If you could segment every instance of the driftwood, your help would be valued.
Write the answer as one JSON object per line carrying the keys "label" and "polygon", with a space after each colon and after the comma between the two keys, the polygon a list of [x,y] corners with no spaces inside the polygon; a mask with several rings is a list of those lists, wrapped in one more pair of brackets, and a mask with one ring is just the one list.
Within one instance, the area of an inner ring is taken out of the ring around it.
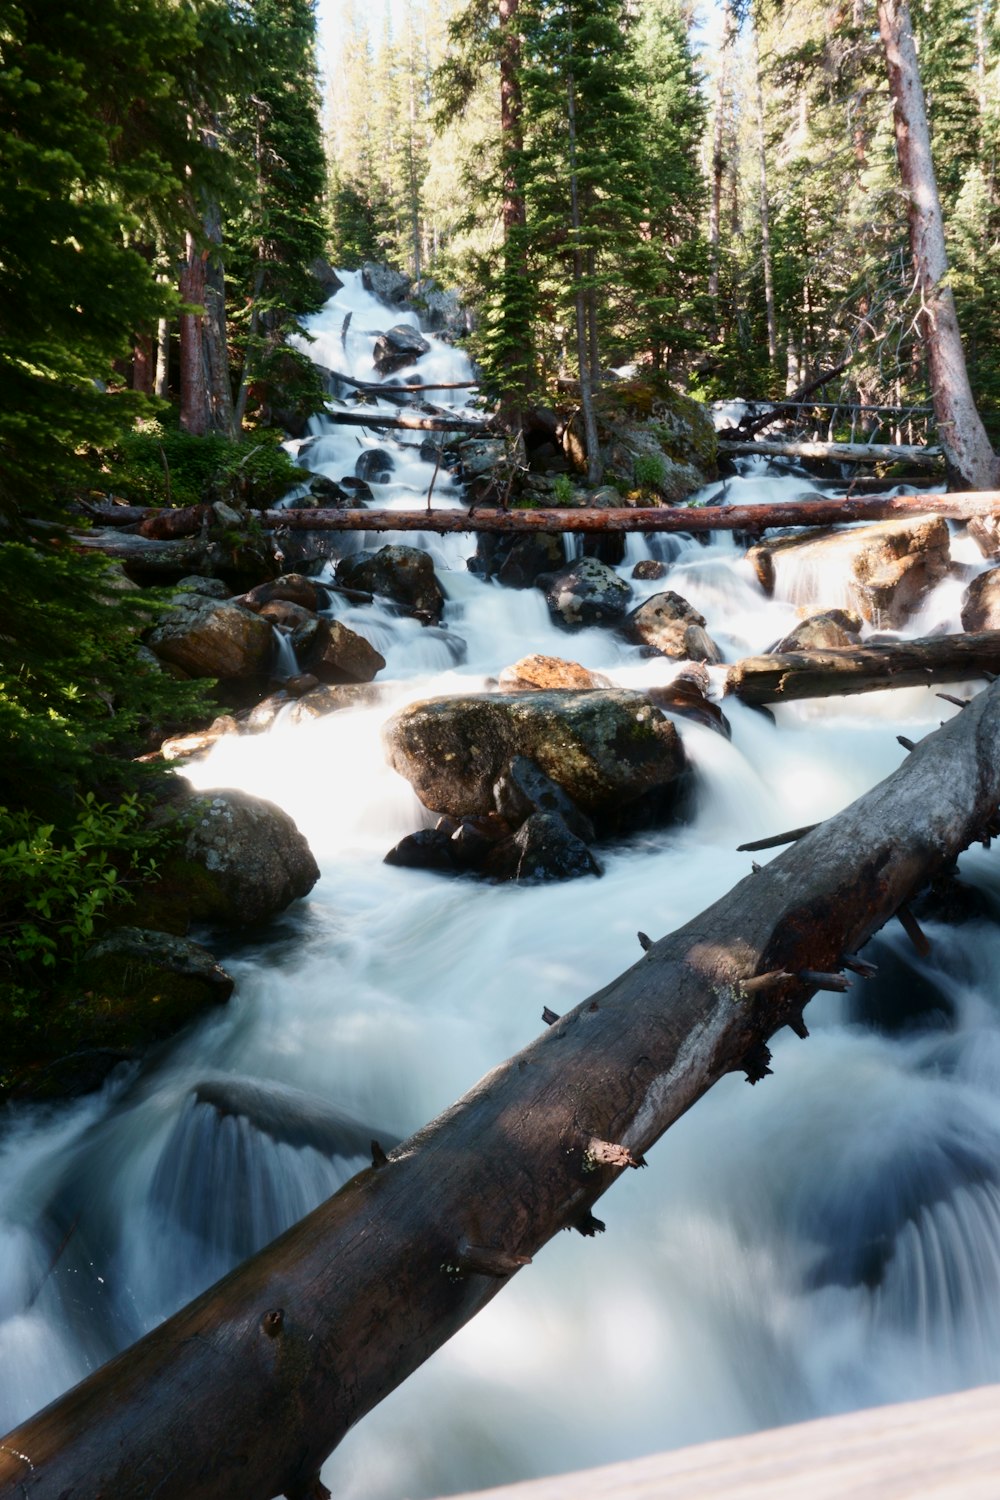
{"label": "driftwood", "polygon": [[990,678],[1000,673],[1000,631],[985,632],[765,655],[743,659],[729,668],[725,691],[752,705],[845,694],[858,694],[891,688]]}
{"label": "driftwood", "polygon": [[562,1228],[595,1233],[594,1202],[724,1073],[741,1070],[754,1083],[769,1071],[768,1037],[785,1024],[804,1036],[802,1007],[818,989],[842,984],[845,964],[912,894],[983,833],[1000,800],[1000,684],[995,684],[915,749],[891,777],[817,828],[674,934],[651,943],[631,968],[555,1022],[519,1054],[494,1070],[452,1108],[388,1155],[373,1145],[373,1165],[291,1230],[157,1329],[0,1442],[0,1494],[42,1500],[149,1500],[264,1500],[320,1496],[319,1464],[351,1427],[474,1314]]}
{"label": "driftwood", "polygon": [[945,462],[941,448],[915,445],[812,441],[793,440],[789,441],[772,440],[738,441],[719,440],[718,450],[721,455],[779,457],[859,463],[885,463],[902,462],[918,466],[940,466]]}
{"label": "driftwood", "polygon": [[476,416],[462,417],[458,416],[417,414],[401,409],[390,414],[361,407],[352,410],[336,407],[325,407],[322,415],[335,424],[376,428],[439,431],[445,432],[492,431],[491,423],[485,418]]}

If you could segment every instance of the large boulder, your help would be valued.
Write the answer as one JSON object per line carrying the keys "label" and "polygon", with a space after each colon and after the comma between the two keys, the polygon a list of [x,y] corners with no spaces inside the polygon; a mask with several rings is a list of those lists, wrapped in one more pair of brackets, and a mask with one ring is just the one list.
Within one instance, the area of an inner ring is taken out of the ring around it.
{"label": "large boulder", "polygon": [[159,879],[138,897],[138,910],[153,913],[163,925],[184,932],[190,922],[210,922],[237,928],[261,924],[285,909],[293,901],[308,894],[321,873],[305,839],[290,816],[274,804],[242,792],[227,790],[207,793],[186,793],[159,810],[155,822],[176,828],[183,842],[163,861]]}
{"label": "large boulder", "polygon": [[432,279],[426,278],[415,282],[411,296],[411,305],[419,312],[423,325],[433,331],[444,333],[453,337],[460,337],[472,331],[473,325],[472,314],[462,306],[457,292],[443,289]]}
{"label": "large boulder", "polygon": [[604,831],[637,826],[669,813],[687,763],[674,725],[640,693],[614,690],[582,692],[539,692],[432,699],[409,705],[388,722],[382,733],[389,764],[410,781],[424,806],[459,818],[498,810],[495,788],[520,756],[530,760]]}
{"label": "large boulder", "polygon": [[207,597],[203,594],[185,593],[175,595],[168,612],[147,636],[147,643],[159,660],[179,669],[191,677],[244,682],[265,677],[269,668],[273,646],[272,627],[254,612],[235,602]]}
{"label": "large boulder", "polygon": [[416,328],[407,324],[398,324],[376,338],[373,353],[373,360],[376,370],[384,376],[415,362],[430,350],[430,344]]}
{"label": "large boulder", "polygon": [[374,552],[360,552],[344,559],[337,565],[336,576],[338,584],[344,587],[383,596],[403,606],[428,623],[438,623],[446,602],[429,555],[415,547],[391,545]]}
{"label": "large boulder", "polygon": [[301,672],[314,676],[322,684],[369,683],[385,665],[385,658],[361,635],[345,626],[340,621],[321,619],[311,620],[294,630],[290,639]]}
{"label": "large boulder", "polygon": [[971,632],[990,631],[1000,629],[1000,566],[981,573],[970,583],[963,597],[961,611],[961,621],[964,630]]}
{"label": "large boulder", "polygon": [[632,597],[632,587],[610,567],[597,559],[584,557],[551,575],[539,575],[535,584],[543,589],[554,622],[567,629],[574,630],[588,626],[618,623],[626,613]]}
{"label": "large boulder", "polygon": [[362,267],[362,284],[365,289],[380,300],[390,306],[404,303],[409,296],[411,284],[410,277],[385,265],[366,261]]}
{"label": "large boulder", "polygon": [[704,617],[685,599],[671,590],[652,596],[629,614],[624,625],[624,632],[630,640],[646,646],[661,655],[675,659],[686,659],[717,664],[724,660],[721,652],[706,630]]}
{"label": "large boulder", "polygon": [[494,578],[505,587],[524,589],[533,587],[541,574],[549,574],[565,564],[565,551],[561,533],[540,532],[523,536],[482,533],[478,534],[476,550],[466,563],[470,570],[489,578]]}
{"label": "large boulder", "polygon": [[[595,399],[601,455],[607,477],[671,503],[684,500],[715,474],[717,440],[711,416],[700,403],[673,388],[665,379],[653,377],[615,382],[602,386]],[[568,457],[579,470],[587,467],[582,418],[578,413],[566,427],[562,441]]]}
{"label": "large boulder", "polygon": [[[852,606],[871,625],[898,629],[919,606],[929,590],[946,576],[951,565],[948,523],[942,517],[919,517],[808,536],[799,533],[771,538],[751,549],[748,555],[763,589],[769,593],[774,592],[779,571],[793,578],[793,569],[812,582],[821,571],[828,580],[840,575]],[[795,594],[794,582],[784,592]]]}

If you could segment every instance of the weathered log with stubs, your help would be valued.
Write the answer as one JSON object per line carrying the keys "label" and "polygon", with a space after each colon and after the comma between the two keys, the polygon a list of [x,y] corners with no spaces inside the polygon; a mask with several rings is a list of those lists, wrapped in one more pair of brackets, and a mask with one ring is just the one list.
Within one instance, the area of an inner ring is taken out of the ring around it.
{"label": "weathered log with stubs", "polygon": [[416,414],[407,409],[398,409],[391,413],[362,407],[351,409],[336,407],[326,407],[323,414],[326,419],[336,424],[361,426],[375,428],[458,432],[491,430],[491,424],[488,419],[475,415],[461,416]]}
{"label": "weathered log with stubs", "polygon": [[590,1212],[597,1199],[724,1073],[739,1070],[755,1083],[769,1071],[768,1038],[785,1024],[804,1037],[802,1007],[820,988],[843,988],[857,950],[966,845],[985,836],[1000,800],[1000,683],[919,744],[890,778],[818,827],[672,935],[650,943],[629,969],[553,1023],[523,1051],[494,1070],[442,1116],[388,1154],[373,1142],[373,1165],[292,1229],[127,1351],[0,1441],[0,1495],[35,1500],[149,1500],[266,1500],[320,1496],[319,1467],[347,1430],[479,1310],[562,1228],[591,1235],[603,1227]]}
{"label": "weathered log with stubs", "polygon": [[904,463],[923,467],[942,466],[944,462],[943,451],[937,447],[913,445],[792,440],[786,441],[774,440],[734,441],[719,439],[718,450],[721,455],[778,457],[839,462],[868,463]]}
{"label": "weathered log with stubs", "polygon": [[845,694],[858,694],[892,688],[991,678],[1000,673],[1000,631],[986,631],[975,634],[953,635],[757,656],[741,660],[728,669],[725,691],[752,705]]}

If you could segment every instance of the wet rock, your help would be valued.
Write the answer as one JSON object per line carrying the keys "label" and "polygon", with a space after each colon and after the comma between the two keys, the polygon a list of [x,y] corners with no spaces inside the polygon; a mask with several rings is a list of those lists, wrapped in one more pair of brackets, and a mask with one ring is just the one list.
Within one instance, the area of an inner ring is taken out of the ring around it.
{"label": "wet rock", "polygon": [[313,690],[319,688],[319,680],[312,673],[298,673],[286,679],[284,685],[285,692],[293,699],[299,699]]}
{"label": "wet rock", "polygon": [[624,562],[626,554],[626,536],[622,533],[606,533],[602,534],[588,534],[583,537],[583,557],[593,557],[611,567],[616,567]]}
{"label": "wet rock", "polygon": [[169,611],[146,637],[146,643],[160,660],[180,669],[190,677],[242,682],[267,676],[272,652],[272,630],[270,625],[241,604],[185,592],[174,597]]}
{"label": "wet rock", "polygon": [[238,722],[231,715],[222,715],[215,719],[212,724],[205,729],[187,734],[170,737],[162,742],[160,749],[164,760],[169,762],[189,758],[206,750],[225,735],[238,732]]}
{"label": "wet rock", "polygon": [[493,796],[498,814],[512,826],[517,827],[535,813],[557,814],[576,837],[588,843],[595,839],[595,830],[592,822],[571,799],[535,762],[524,756],[517,756],[512,760],[508,769],[494,785]]}
{"label": "wet rock", "polygon": [[471,478],[491,471],[503,462],[506,456],[506,445],[502,439],[474,438],[460,443],[458,453],[466,477]]}
{"label": "wet rock", "polygon": [[656,581],[666,576],[668,570],[666,563],[653,559],[644,559],[636,563],[631,574],[633,579],[644,581]]}
{"label": "wet rock", "polygon": [[[357,497],[349,492],[344,486],[324,475],[317,475],[309,482],[309,494],[317,504],[325,508],[355,508],[357,504]],[[303,502],[291,502],[296,505]]]}
{"label": "wet rock", "polygon": [[647,695],[652,703],[669,714],[678,715],[721,733],[727,740],[731,738],[731,726],[719,705],[711,699],[711,686],[707,669],[700,663],[692,662],[667,685],[647,689]]}
{"label": "wet rock", "polygon": [[625,614],[632,597],[631,586],[606,565],[593,558],[582,558],[553,575],[540,575],[536,581],[538,587],[543,588],[551,614],[556,623],[571,630],[588,626],[618,623]]}
{"label": "wet rock", "polygon": [[139,898],[165,917],[164,925],[184,931],[191,922],[206,921],[233,927],[257,926],[285,909],[292,901],[307,895],[319,877],[319,869],[307,843],[290,816],[274,804],[235,790],[211,793],[186,793],[159,810],[152,821],[179,829],[184,839],[180,849],[163,860],[160,879]]}
{"label": "wet rock", "polygon": [[275,580],[261,584],[247,592],[240,602],[257,612],[266,604],[276,600],[292,603],[312,612],[325,608],[327,601],[327,591],[313,579],[298,573],[283,574]]}
{"label": "wet rock", "polygon": [[409,868],[427,869],[453,874],[459,872],[450,834],[438,829],[425,829],[406,836],[385,855],[384,863]]}
{"label": "wet rock", "polygon": [[317,685],[313,678],[314,686],[300,695],[289,710],[288,719],[290,724],[303,722],[345,709],[370,707],[381,701],[384,691],[381,685],[374,683],[331,685]]}
{"label": "wet rock", "polygon": [[291,632],[317,618],[313,612],[301,606],[282,599],[274,599],[261,606],[257,613],[263,618],[273,625],[282,626]]}
{"label": "wet rock", "polygon": [[282,689],[271,694],[246,712],[239,722],[240,731],[247,734],[257,734],[265,732],[271,728],[282,711],[292,702],[286,690]]}
{"label": "wet rock", "polygon": [[590,817],[601,832],[657,822],[672,812],[687,763],[675,726],[641,693],[615,691],[479,694],[422,701],[408,706],[389,720],[382,733],[389,764],[410,781],[424,806],[459,818],[494,811],[494,788],[519,755],[531,760]]}
{"label": "wet rock", "polygon": [[464,309],[456,292],[443,289],[432,278],[424,278],[415,283],[412,290],[411,302],[419,313],[424,326],[432,331],[447,334],[457,338],[472,332],[473,322],[470,312]]}
{"label": "wet rock", "polygon": [[950,567],[949,531],[946,521],[938,516],[879,523],[845,531],[831,530],[809,537],[800,533],[774,537],[752,548],[748,556],[766,593],[774,592],[776,568],[795,568],[812,572],[837,570],[846,575],[846,586],[851,604],[868,623],[885,628],[899,628],[919,606],[929,590],[946,576]]}
{"label": "wet rock", "polygon": [[[511,824],[497,813],[461,818],[450,832],[450,841],[456,865],[463,869],[474,870],[481,868],[495,846],[511,835]],[[445,827],[444,823],[439,821],[439,828]]]}
{"label": "wet rock", "polygon": [[444,608],[444,596],[436,576],[430,556],[416,548],[404,546],[386,546],[375,552],[361,552],[344,559],[337,565],[336,576],[339,586],[363,590],[385,597],[405,607],[426,621],[438,623]]}
{"label": "wet rock", "polygon": [[518,589],[532,588],[540,575],[560,568],[565,563],[565,552],[561,535],[554,533],[539,533],[522,537],[496,537],[480,534],[481,541],[494,543],[491,553],[494,560],[492,567],[487,569],[487,576],[494,576],[502,586]]}
{"label": "wet rock", "polygon": [[549,690],[556,689],[579,690],[607,689],[613,686],[610,680],[599,673],[592,672],[578,663],[542,655],[532,655],[502,669],[499,675],[499,684],[502,691]]}
{"label": "wet rock", "polygon": [[372,501],[374,496],[369,484],[365,481],[355,476],[342,476],[340,482],[342,488],[348,493],[354,508],[363,508],[364,503]]}
{"label": "wet rock", "polygon": [[316,257],[309,264],[309,272],[320,285],[325,295],[329,298],[344,287],[342,282],[334,269],[324,257]]}
{"label": "wet rock", "polygon": [[961,611],[961,621],[964,631],[975,632],[1000,629],[1000,566],[980,574],[972,580],[963,597]]}
{"label": "wet rock", "polygon": [[376,369],[381,375],[389,374],[416,361],[430,350],[430,344],[415,327],[407,324],[397,324],[376,339],[373,354],[373,361]]}
{"label": "wet rock", "polygon": [[827,611],[811,616],[803,621],[791,632],[770,649],[774,653],[818,650],[853,646],[858,643],[863,626],[862,618],[856,612],[836,609]]}
{"label": "wet rock", "polygon": [[385,450],[380,448],[373,448],[362,451],[355,465],[355,476],[367,483],[388,483],[391,479],[391,473],[396,467],[394,458]]}
{"label": "wet rock", "polygon": [[364,637],[336,620],[319,619],[299,628],[292,633],[291,642],[301,670],[314,676],[325,684],[367,683],[373,680],[377,673],[385,667],[385,659]]}
{"label": "wet rock", "polygon": [[177,590],[185,593],[202,595],[206,597],[218,599],[228,599],[231,595],[231,591],[226,583],[221,579],[213,577],[205,577],[197,575],[190,575],[181,579],[176,586]]}
{"label": "wet rock", "polygon": [[602,870],[587,844],[571,832],[561,817],[554,813],[532,813],[512,838],[497,846],[483,865],[482,872],[486,878],[499,881],[514,880],[520,883],[540,883],[545,881],[574,879],[586,875],[601,876]]}
{"label": "wet rock", "polygon": [[385,265],[366,261],[362,268],[362,284],[366,290],[383,302],[389,305],[404,303],[409,296],[411,284],[409,277]]}
{"label": "wet rock", "polygon": [[209,1008],[226,1002],[234,989],[234,981],[203,946],[184,938],[159,931],[123,926],[110,932],[86,953],[79,979],[84,992],[58,1020],[62,1025],[72,1018],[90,1045],[113,1042],[118,1047],[132,1048],[156,1042],[176,1032]]}
{"label": "wet rock", "polygon": [[722,653],[706,631],[704,618],[690,603],[674,592],[668,591],[653,596],[628,615],[624,625],[624,632],[628,639],[651,648],[659,654],[675,659],[688,659],[718,664],[723,660]]}

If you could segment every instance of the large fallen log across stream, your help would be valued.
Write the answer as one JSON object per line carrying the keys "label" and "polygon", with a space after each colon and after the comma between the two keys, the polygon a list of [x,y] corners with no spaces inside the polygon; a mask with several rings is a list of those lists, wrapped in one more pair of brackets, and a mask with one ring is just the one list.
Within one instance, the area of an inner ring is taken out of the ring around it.
{"label": "large fallen log across stream", "polygon": [[[602,509],[586,508],[478,509],[471,511],[459,507],[400,511],[375,509],[297,508],[264,511],[259,518],[268,529],[327,531],[422,531],[439,533],[636,532],[683,532],[742,531],[755,535],[772,528],[820,526],[913,517],[934,514],[958,521],[1000,513],[1000,491],[830,498],[751,505],[670,506]],[[153,530],[152,518],[169,513],[155,507],[147,508],[106,503],[89,505],[86,512],[106,525],[120,527],[147,524]],[[202,524],[191,507],[191,530]],[[99,533],[90,533],[92,546],[100,547]]]}
{"label": "large fallen log across stream", "polygon": [[479,1082],[463,1099],[388,1155],[374,1146],[372,1165],[296,1226],[150,1334],[0,1442],[0,1495],[29,1500],[264,1500],[319,1496],[318,1467],[350,1428],[482,1307],[562,1228],[594,1234],[593,1203],[724,1073],[744,1070],[752,1083],[768,1072],[767,1039],[786,1023],[803,1036],[802,1007],[818,989],[846,987],[840,970],[857,961],[853,954],[925,883],[989,828],[1000,800],[1000,682],[915,747],[897,771],[841,813],[825,821],[678,931],[650,944],[634,964]]}
{"label": "large fallen log across stream", "polygon": [[1000,630],[803,651],[769,654],[743,659],[728,668],[725,691],[747,703],[760,704],[846,694],[858,694],[886,689],[990,678],[1000,674]]}

